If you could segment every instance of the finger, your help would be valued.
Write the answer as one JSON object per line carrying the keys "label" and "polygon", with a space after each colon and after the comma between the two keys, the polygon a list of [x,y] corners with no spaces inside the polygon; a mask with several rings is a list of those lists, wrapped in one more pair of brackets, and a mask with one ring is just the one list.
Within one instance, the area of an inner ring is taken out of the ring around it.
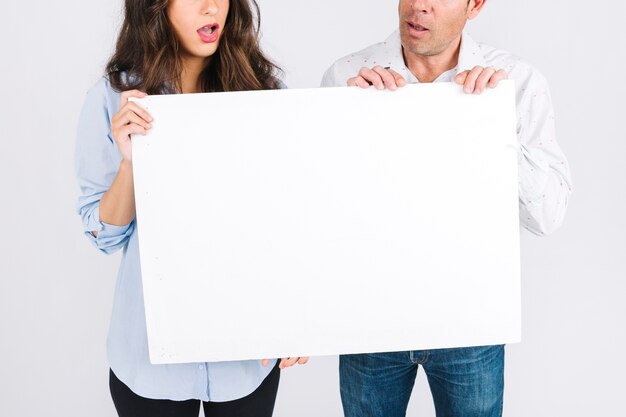
{"label": "finger", "polygon": [[134,123],[143,127],[147,130],[151,128],[151,124],[142,118],[138,116],[135,112],[129,111],[127,114],[127,118],[130,124]]}
{"label": "finger", "polygon": [[129,102],[120,110],[120,114],[123,111],[131,111],[135,113],[135,114],[143,119],[148,123],[153,121],[153,119],[151,115],[144,109],[138,104],[133,102]]}
{"label": "finger", "polygon": [[407,83],[403,76],[394,70],[389,68],[388,71],[391,73],[395,80],[398,87],[402,87],[406,86]]}
{"label": "finger", "polygon": [[372,85],[377,89],[380,90],[384,89],[384,83],[382,77],[375,71],[367,67],[363,67],[359,72],[359,76],[363,78],[367,82]]}
{"label": "finger", "polygon": [[356,78],[356,86],[360,88],[365,89],[369,88],[371,85],[371,83],[367,81],[367,80],[360,76]]}
{"label": "finger", "polygon": [[366,89],[370,87],[370,85],[363,77],[359,76],[351,78],[348,81],[348,86],[352,86]]}
{"label": "finger", "polygon": [[261,361],[262,366],[266,367],[267,366],[269,365],[270,361],[269,359],[265,359]]}
{"label": "finger", "polygon": [[347,81],[348,86],[352,86],[362,88],[369,88],[370,84],[363,78],[359,76],[351,78]]}
{"label": "finger", "polygon": [[285,358],[281,360],[280,367],[282,369],[290,367],[294,365],[298,358]]}
{"label": "finger", "polygon": [[308,357],[302,357],[298,359],[297,364],[303,365],[307,363],[308,363],[309,359]]}
{"label": "finger", "polygon": [[464,83],[464,92],[466,93],[470,93],[474,92],[476,84],[476,82],[479,76],[482,72],[484,67],[476,66],[469,73]]}
{"label": "finger", "polygon": [[278,366],[282,369],[284,369],[292,366],[296,363],[299,358],[297,357],[293,358],[286,358],[282,359],[280,365]]}
{"label": "finger", "polygon": [[495,88],[498,84],[500,81],[505,80],[509,77],[506,71],[502,69],[500,69],[492,76],[489,82],[489,87],[491,88]]}
{"label": "finger", "polygon": [[455,78],[455,82],[460,85],[463,85],[465,82],[468,76],[470,71],[467,71],[467,70],[460,73],[459,72]]}
{"label": "finger", "polygon": [[393,91],[397,90],[398,86],[397,86],[395,78],[388,69],[386,69],[381,66],[375,66],[372,70],[378,74],[381,77],[384,87],[388,89]]}
{"label": "finger", "polygon": [[143,109],[142,107],[135,103],[129,102],[121,109],[116,113],[112,119],[112,128],[119,128],[124,125],[131,123],[136,119],[132,117],[134,115],[140,118],[142,122],[138,124],[148,124],[153,121],[153,119],[148,112]]}
{"label": "finger", "polygon": [[492,76],[496,73],[495,69],[491,67],[486,67],[481,73],[477,79],[474,91],[477,94],[481,94],[486,88],[488,83]]}
{"label": "finger", "polygon": [[124,106],[128,101],[129,98],[132,97],[139,98],[143,98],[147,96],[147,93],[134,89],[136,90],[131,90],[125,91],[121,93],[120,102],[120,108]]}
{"label": "finger", "polygon": [[145,135],[147,134],[147,130],[141,126],[136,124],[130,124],[119,130],[119,134],[116,139],[124,141],[125,140],[130,140],[130,135],[134,134]]}
{"label": "finger", "polygon": [[347,85],[351,87],[358,87],[358,85],[356,81],[358,77],[351,77],[353,78],[349,78],[347,82]]}
{"label": "finger", "polygon": [[142,119],[138,117],[135,113],[129,111],[120,115],[112,121],[111,129],[114,135],[118,135],[121,130],[125,129],[130,126],[139,126],[148,131],[150,125]]}

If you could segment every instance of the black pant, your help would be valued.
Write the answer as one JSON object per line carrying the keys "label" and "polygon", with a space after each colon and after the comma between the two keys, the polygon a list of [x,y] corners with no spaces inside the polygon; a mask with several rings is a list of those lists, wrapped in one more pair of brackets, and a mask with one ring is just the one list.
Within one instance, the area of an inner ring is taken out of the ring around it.
{"label": "black pant", "polygon": [[[137,395],[110,371],[110,378],[109,382],[112,398],[119,417],[198,417],[201,401],[197,400],[179,401],[147,399]],[[259,387],[251,394],[241,399],[225,402],[202,402],[205,417],[272,417],[280,376],[280,369],[276,365]]]}

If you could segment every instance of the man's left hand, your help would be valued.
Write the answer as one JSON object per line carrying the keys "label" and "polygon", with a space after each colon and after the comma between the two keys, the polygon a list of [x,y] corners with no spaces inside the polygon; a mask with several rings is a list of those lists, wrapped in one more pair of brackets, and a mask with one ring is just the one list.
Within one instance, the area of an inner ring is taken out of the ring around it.
{"label": "man's left hand", "polygon": [[487,87],[491,88],[495,88],[499,82],[508,78],[508,75],[506,71],[501,69],[497,70],[492,67],[484,68],[480,66],[476,66],[471,70],[464,71],[458,74],[455,79],[456,83],[463,86],[463,92],[470,94],[481,94]]}

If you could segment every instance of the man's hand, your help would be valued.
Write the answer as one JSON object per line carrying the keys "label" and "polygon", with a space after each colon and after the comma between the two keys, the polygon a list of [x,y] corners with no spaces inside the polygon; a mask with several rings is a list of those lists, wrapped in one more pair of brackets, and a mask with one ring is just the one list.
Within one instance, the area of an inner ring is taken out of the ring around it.
{"label": "man's hand", "polygon": [[492,67],[485,68],[477,66],[470,71],[464,71],[458,74],[455,79],[456,83],[463,86],[463,92],[470,94],[481,94],[487,87],[491,88],[495,88],[499,82],[508,78],[508,74],[503,69],[496,70]]}
{"label": "man's hand", "polygon": [[[363,67],[357,76],[348,79],[347,86],[355,86],[363,88],[368,88],[372,86],[379,90],[388,89],[392,91],[407,85],[406,80],[397,72],[389,68],[384,68],[380,66],[372,68]],[[487,88],[495,88],[499,82],[508,78],[508,74],[503,69],[497,70],[492,67],[485,68],[477,66],[470,70],[464,71],[458,74],[455,78],[455,82],[463,87],[464,92],[470,94],[480,94]]]}
{"label": "man's hand", "polygon": [[363,88],[368,88],[373,85],[376,89],[381,90],[385,89],[396,90],[400,87],[403,87],[407,84],[405,79],[397,72],[387,67],[376,66],[371,69],[366,67],[362,68],[357,76],[349,79],[347,82],[348,86],[357,86]]}
{"label": "man's hand", "polygon": [[[285,358],[281,359],[279,366],[280,369],[282,369],[290,367],[296,364],[296,363],[302,365],[306,364],[310,358],[306,357],[294,357],[292,358]],[[262,366],[266,366],[270,363],[270,359],[266,359],[262,360]]]}

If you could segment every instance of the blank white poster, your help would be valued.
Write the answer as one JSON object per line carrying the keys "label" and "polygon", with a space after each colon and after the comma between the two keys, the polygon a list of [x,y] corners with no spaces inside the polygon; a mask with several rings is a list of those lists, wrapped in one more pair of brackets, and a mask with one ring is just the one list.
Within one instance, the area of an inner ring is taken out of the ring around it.
{"label": "blank white poster", "polygon": [[339,88],[154,96],[137,101],[154,117],[153,129],[146,137],[133,137],[133,151],[137,216],[145,304],[151,361],[156,364],[344,354],[485,345],[519,342],[521,335],[519,229],[515,92],[512,80],[479,96],[463,94],[459,86],[443,83],[411,85],[396,92]]}

